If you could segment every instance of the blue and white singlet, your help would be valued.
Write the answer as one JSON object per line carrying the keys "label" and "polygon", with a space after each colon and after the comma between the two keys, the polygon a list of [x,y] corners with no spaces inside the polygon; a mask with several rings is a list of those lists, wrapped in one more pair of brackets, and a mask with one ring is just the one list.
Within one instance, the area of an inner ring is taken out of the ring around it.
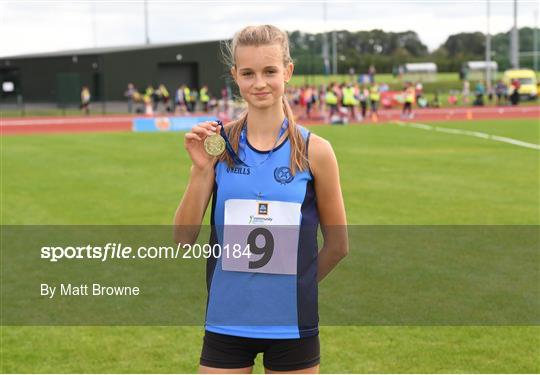
{"label": "blue and white singlet", "polygon": [[[259,151],[249,144],[246,137],[247,146],[240,157],[247,165],[230,168],[225,162],[216,162],[211,215],[212,232],[209,244],[221,244],[222,250],[219,257],[210,257],[207,262],[206,273],[208,294],[205,329],[212,332],[243,337],[284,339],[306,337],[318,334],[317,229],[319,222],[313,177],[309,170],[296,173],[293,178],[289,168],[291,148],[289,138],[278,145],[267,160],[269,151]],[[297,124],[307,146],[309,142],[310,132]],[[251,254],[243,252],[249,243]],[[233,245],[242,250],[233,253]]]}

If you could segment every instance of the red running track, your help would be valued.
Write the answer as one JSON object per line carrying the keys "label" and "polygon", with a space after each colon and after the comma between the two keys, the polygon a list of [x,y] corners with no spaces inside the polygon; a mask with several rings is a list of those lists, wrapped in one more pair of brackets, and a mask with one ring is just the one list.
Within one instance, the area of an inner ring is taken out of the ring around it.
{"label": "red running track", "polygon": [[[109,115],[103,116],[98,115],[89,117],[81,116],[46,117],[0,118],[0,135],[40,134],[47,133],[71,133],[94,132],[124,132],[132,130],[132,119],[137,116],[119,115]],[[522,107],[463,107],[436,109],[418,109],[414,111],[414,122],[433,121],[460,121],[492,119],[535,118],[540,120],[540,106],[526,106]],[[379,110],[378,122],[383,123],[400,119],[401,110]],[[298,122],[304,125],[316,125],[328,122],[320,116],[312,119],[299,118]],[[370,119],[364,123],[373,123]]]}
{"label": "red running track", "polygon": [[[528,106],[524,107],[459,107],[435,109],[436,108],[419,109],[413,110],[414,117],[412,121],[417,122],[430,121],[463,121],[493,119],[540,118],[540,106]],[[401,110],[397,109],[391,109],[387,110],[380,110],[378,116],[377,122],[384,123],[397,120],[404,121],[401,117]],[[309,119],[299,118],[298,122],[306,125],[315,124],[320,124],[322,121],[327,123],[326,119],[320,118]],[[373,123],[368,110],[368,118],[360,123]]]}
{"label": "red running track", "polygon": [[0,135],[40,134],[49,133],[70,133],[93,132],[122,132],[131,131],[132,127],[132,116],[118,116],[112,115],[100,116],[78,116],[42,117],[6,118],[0,119]]}

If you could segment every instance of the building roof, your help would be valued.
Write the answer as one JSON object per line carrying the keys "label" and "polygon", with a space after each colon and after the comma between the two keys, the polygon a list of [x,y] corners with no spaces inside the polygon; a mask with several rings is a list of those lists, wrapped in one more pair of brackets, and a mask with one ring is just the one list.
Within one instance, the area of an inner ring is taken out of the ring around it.
{"label": "building roof", "polygon": [[2,59],[38,58],[47,57],[57,57],[75,55],[91,55],[111,53],[122,52],[136,50],[140,50],[160,48],[167,47],[182,46],[195,44],[212,43],[218,42],[221,40],[208,40],[206,41],[193,42],[173,43],[149,44],[123,46],[103,47],[79,49],[73,50],[67,50],[46,52],[27,54],[7,56],[0,56],[1,60]]}

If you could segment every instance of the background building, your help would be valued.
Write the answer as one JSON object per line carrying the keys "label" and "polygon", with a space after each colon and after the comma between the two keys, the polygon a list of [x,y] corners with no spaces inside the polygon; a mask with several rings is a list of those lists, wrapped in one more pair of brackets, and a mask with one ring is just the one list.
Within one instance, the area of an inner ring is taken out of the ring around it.
{"label": "background building", "polygon": [[19,94],[25,102],[56,102],[60,105],[79,103],[81,86],[88,86],[92,94],[92,101],[114,101],[123,100],[127,84],[131,81],[141,93],[150,84],[155,88],[163,82],[172,96],[180,84],[186,84],[191,88],[200,88],[203,84],[207,84],[211,93],[219,96],[224,83],[229,80],[220,50],[220,41],[152,45],[106,48],[97,48],[6,57],[0,58],[0,81],[2,85],[2,101],[7,102],[16,101]]}

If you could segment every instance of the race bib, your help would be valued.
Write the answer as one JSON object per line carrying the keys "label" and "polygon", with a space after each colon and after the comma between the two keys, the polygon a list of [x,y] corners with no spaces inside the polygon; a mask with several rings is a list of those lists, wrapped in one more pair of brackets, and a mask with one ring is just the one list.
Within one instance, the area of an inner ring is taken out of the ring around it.
{"label": "race bib", "polygon": [[230,199],[225,201],[224,224],[224,237],[222,251],[222,270],[227,271],[248,272],[297,275],[297,257],[299,234],[299,228],[301,217],[301,203],[274,201],[265,201],[241,199]]}

